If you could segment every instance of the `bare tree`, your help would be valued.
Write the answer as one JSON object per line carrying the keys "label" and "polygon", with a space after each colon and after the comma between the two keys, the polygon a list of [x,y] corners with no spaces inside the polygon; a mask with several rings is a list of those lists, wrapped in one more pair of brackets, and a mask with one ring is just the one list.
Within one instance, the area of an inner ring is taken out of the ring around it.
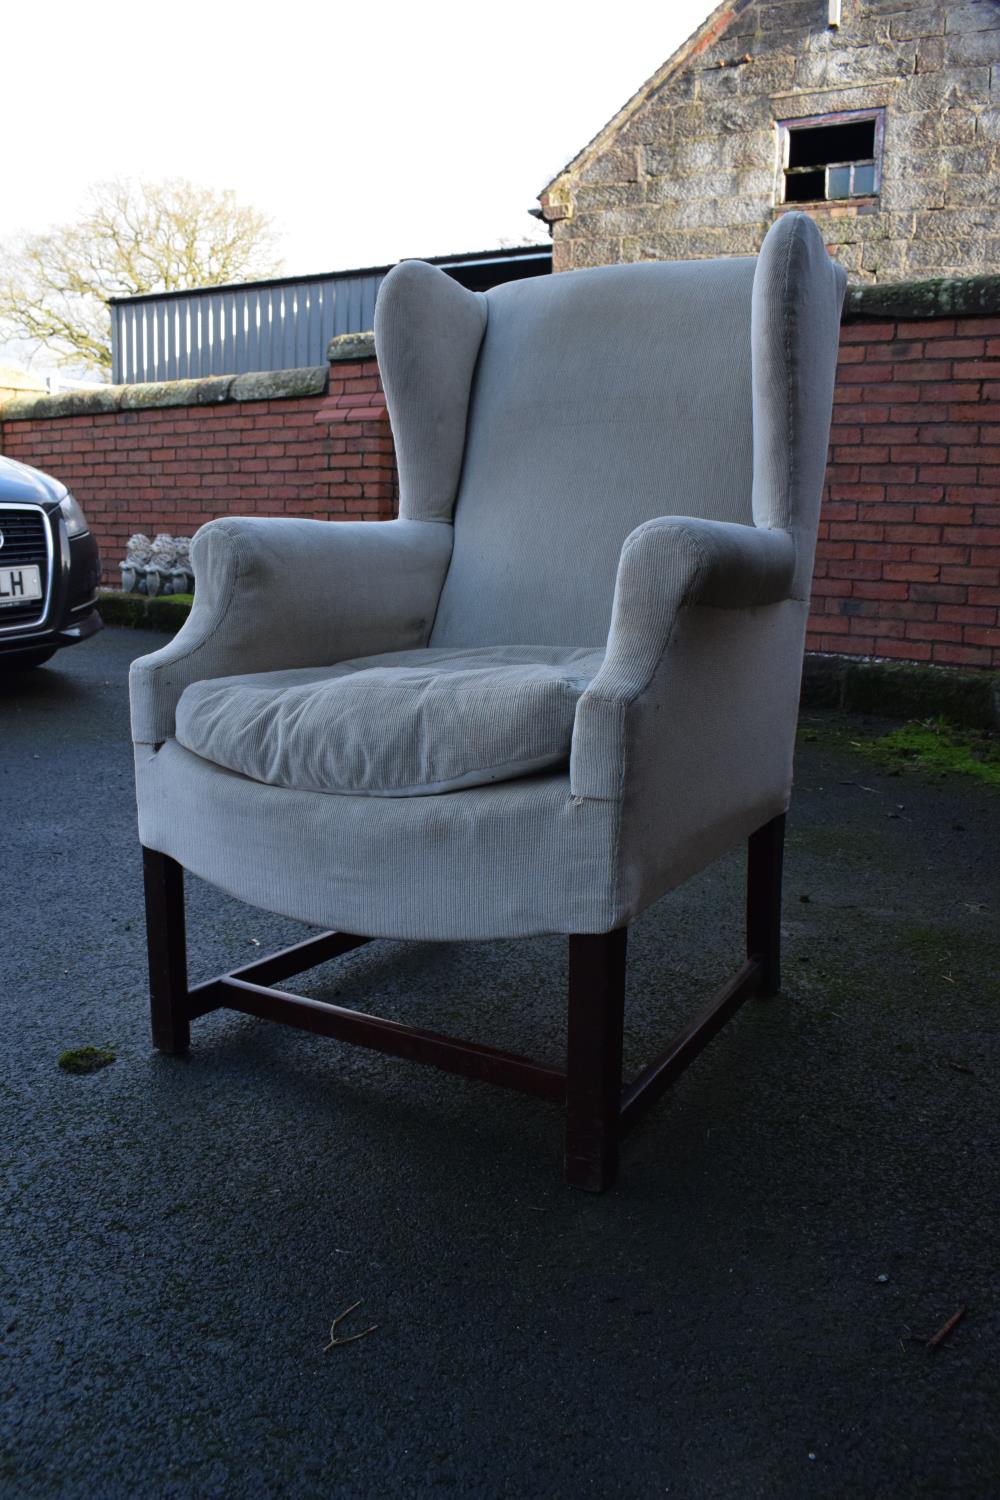
{"label": "bare tree", "polygon": [[232,190],[216,191],[179,179],[153,183],[118,180],[95,185],[79,223],[59,226],[44,234],[29,234],[0,247],[0,327],[6,337],[47,349],[61,363],[106,376],[111,367],[110,319],[106,303],[109,298],[211,285],[270,276],[280,269],[272,220],[255,208],[239,205]]}

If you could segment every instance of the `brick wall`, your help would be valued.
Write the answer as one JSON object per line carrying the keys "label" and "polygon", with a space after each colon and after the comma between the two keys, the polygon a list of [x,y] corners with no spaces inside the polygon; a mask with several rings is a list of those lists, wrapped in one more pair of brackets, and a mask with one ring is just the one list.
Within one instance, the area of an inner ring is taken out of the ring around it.
{"label": "brick wall", "polygon": [[[396,478],[392,441],[376,363],[373,359],[332,365],[326,392],[297,398],[230,399],[212,404],[159,405],[107,411],[86,411],[86,396],[40,403],[65,414],[5,421],[0,407],[0,451],[55,475],[66,483],[80,501],[101,547],[107,584],[117,585],[127,537],[137,531],[189,535],[208,519],[229,514],[294,515],[339,519],[386,519],[395,512]],[[220,382],[190,382],[191,386],[215,391]]]}
{"label": "brick wall", "polygon": [[[1000,669],[1000,320],[999,316],[857,317],[877,296],[865,289],[843,328],[831,451],[820,531],[808,645],[810,651]],[[116,583],[126,537],[135,530],[186,534],[214,516],[237,513],[383,519],[395,512],[397,488],[391,437],[376,365],[366,358],[333,364],[314,395],[264,399],[226,398],[222,403],[123,408],[109,411],[73,410],[91,398],[43,399],[44,418],[22,402],[15,421],[0,407],[0,450],[62,477],[78,495],[101,543],[109,581]],[[971,282],[931,284],[937,297],[980,296],[982,289]],[[152,400],[154,388],[124,388],[120,402]],[[202,401],[220,386],[217,382],[193,382]],[[913,288],[898,288],[892,294],[912,303]],[[251,395],[260,377],[239,377]]]}
{"label": "brick wall", "polygon": [[1000,667],[1000,317],[850,322],[843,327],[826,491],[821,521],[808,649],[961,666]]}

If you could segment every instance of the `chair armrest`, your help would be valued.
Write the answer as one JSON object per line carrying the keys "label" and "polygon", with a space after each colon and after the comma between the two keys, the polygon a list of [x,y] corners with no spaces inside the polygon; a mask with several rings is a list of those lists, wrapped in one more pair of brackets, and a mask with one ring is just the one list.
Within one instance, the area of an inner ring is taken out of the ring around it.
{"label": "chair armrest", "polygon": [[693,605],[733,608],[775,604],[790,598],[797,549],[789,531],[683,517],[666,517],[648,521],[631,532],[623,546],[618,569],[611,624],[604,664],[578,702],[571,753],[571,787],[574,797],[615,798],[619,793],[624,772],[627,708],[647,691],[669,644],[682,608]]}
{"label": "chair armrest", "polygon": [[429,633],[451,553],[452,528],[444,523],[401,520],[386,522],[333,522],[283,518],[223,518],[200,528],[191,546],[197,593],[188,620],[167,646],[132,663],[130,683],[133,740],[155,745],[173,735],[176,704],[186,685],[206,678],[326,664],[356,656],[424,646]]}

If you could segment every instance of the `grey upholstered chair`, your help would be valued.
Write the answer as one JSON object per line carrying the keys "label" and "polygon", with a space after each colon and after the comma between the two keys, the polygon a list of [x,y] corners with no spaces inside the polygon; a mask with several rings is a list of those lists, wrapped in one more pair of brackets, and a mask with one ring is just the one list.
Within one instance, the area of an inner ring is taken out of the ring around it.
{"label": "grey upholstered chair", "polygon": [[[474,295],[423,262],[401,263],[384,280],[375,333],[400,470],[400,519],[382,524],[227,518],[202,527],[192,547],[197,593],[190,619],[169,646],[133,664],[132,697],[140,834],[144,846],[154,1043],[170,1053],[187,1048],[190,1020],[222,1006],[411,1057],[565,1104],[567,1180],[597,1192],[614,1180],[618,1138],[748,996],[778,988],[781,849],[844,281],[808,216],[789,212],[770,229],[759,258],[611,266],[530,280]],[[566,1071],[276,990],[277,982],[371,938],[479,940],[569,934],[568,1038]],[[621,1070],[626,927],[651,903],[742,839],[749,839],[747,962],[664,1056],[623,1092]],[[182,868],[257,906],[333,930],[232,974],[190,988],[186,977]]]}

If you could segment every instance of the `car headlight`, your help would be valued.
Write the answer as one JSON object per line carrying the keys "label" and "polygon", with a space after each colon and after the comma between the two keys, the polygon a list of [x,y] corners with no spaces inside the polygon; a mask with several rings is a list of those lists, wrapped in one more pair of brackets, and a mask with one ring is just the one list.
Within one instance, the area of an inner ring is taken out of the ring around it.
{"label": "car headlight", "polygon": [[87,533],[89,528],[81,508],[73,495],[68,493],[59,504],[59,512],[66,524],[68,537],[73,537]]}

